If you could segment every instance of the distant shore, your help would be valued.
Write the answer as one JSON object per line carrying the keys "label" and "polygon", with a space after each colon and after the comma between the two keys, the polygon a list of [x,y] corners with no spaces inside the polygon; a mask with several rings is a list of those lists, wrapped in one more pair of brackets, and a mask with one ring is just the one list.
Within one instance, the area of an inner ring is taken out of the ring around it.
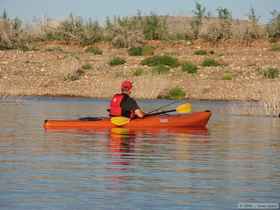
{"label": "distant shore", "polygon": [[[239,46],[205,47],[200,43],[194,44],[190,46],[184,43],[177,44],[160,42],[156,43],[150,42],[149,45],[156,45],[155,54],[167,54],[176,56],[180,62],[190,61],[199,67],[196,74],[189,74],[178,67],[172,68],[168,73],[156,74],[151,71],[152,67],[141,65],[141,61],[150,56],[129,56],[126,49],[113,49],[110,45],[103,43],[95,46],[103,50],[103,55],[95,55],[85,52],[85,48],[70,46],[50,42],[41,45],[39,51],[29,51],[25,52],[16,50],[0,51],[0,96],[68,96],[109,98],[119,90],[120,83],[125,79],[130,79],[134,82],[133,97],[137,98],[154,99],[158,97],[174,87],[180,87],[185,93],[186,99],[220,100],[263,101],[274,106],[279,105],[280,93],[280,78],[271,79],[265,78],[262,72],[263,69],[271,67],[280,68],[279,52],[270,51],[270,42],[257,43],[250,47]],[[202,61],[209,56],[224,65],[213,67],[205,67],[201,66]],[[117,56],[122,58],[127,62],[121,65],[113,66],[108,65],[109,61]],[[199,49],[213,51],[211,55],[200,56],[192,53]],[[141,68],[141,75],[134,73]],[[225,75],[231,75],[227,79]],[[82,68],[82,73],[78,73]],[[78,77],[73,79],[74,75]]]}

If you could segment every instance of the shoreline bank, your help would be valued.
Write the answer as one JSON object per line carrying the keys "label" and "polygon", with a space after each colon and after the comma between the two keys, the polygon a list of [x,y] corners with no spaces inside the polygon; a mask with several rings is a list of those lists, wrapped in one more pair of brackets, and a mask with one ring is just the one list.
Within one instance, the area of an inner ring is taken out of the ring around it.
{"label": "shoreline bank", "polygon": [[[155,99],[167,93],[171,88],[180,87],[185,93],[185,99],[190,100],[257,101],[264,103],[270,109],[277,110],[280,114],[280,78],[269,79],[264,77],[262,70],[269,67],[280,68],[279,52],[271,51],[269,42],[259,43],[249,47],[239,46],[204,47],[199,43],[190,46],[184,43],[171,44],[157,42],[154,55],[171,55],[175,57],[182,63],[190,61],[198,67],[197,73],[193,74],[182,71],[180,67],[171,68],[169,72],[160,74],[153,72],[153,68],[141,64],[142,60],[150,56],[130,56],[126,49],[115,49],[105,43],[94,46],[103,50],[103,55],[96,55],[86,52],[85,48],[74,46],[55,43],[42,43],[39,51],[29,51],[25,52],[16,50],[0,51],[0,96],[57,96],[103,98],[110,98],[114,94],[119,91],[121,82],[126,79],[132,80],[134,84],[132,96],[138,99]],[[223,65],[207,67],[200,65],[208,57],[216,60]],[[115,57],[121,57],[126,61],[123,65],[110,66],[109,61]],[[199,49],[214,52],[210,55],[195,55],[194,52]],[[141,68],[141,74],[135,73]],[[83,69],[86,65],[89,69]]]}

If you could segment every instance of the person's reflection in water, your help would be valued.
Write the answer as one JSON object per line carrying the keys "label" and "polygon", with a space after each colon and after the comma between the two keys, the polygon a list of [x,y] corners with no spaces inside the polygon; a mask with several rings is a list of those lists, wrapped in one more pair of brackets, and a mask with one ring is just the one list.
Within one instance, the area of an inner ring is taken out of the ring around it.
{"label": "person's reflection in water", "polygon": [[112,160],[109,169],[111,170],[112,174],[111,179],[113,182],[114,186],[112,186],[113,189],[118,188],[117,185],[118,184],[128,179],[128,172],[131,162],[132,161],[134,157],[133,152],[134,154],[134,146],[136,135],[128,130],[124,128],[112,128],[110,133],[108,134],[110,135],[108,147],[111,155]]}

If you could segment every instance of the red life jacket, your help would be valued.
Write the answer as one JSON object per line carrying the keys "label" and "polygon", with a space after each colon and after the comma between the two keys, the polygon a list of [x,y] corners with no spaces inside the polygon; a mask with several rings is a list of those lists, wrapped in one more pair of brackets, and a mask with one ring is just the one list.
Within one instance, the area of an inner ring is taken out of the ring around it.
{"label": "red life jacket", "polygon": [[110,105],[110,116],[121,116],[122,114],[121,102],[122,102],[124,95],[122,94],[115,94],[112,99]]}

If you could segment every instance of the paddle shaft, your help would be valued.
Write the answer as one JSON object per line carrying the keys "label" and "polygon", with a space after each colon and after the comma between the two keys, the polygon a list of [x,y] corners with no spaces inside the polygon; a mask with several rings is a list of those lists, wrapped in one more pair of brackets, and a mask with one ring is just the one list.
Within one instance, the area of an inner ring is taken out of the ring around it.
{"label": "paddle shaft", "polygon": [[177,110],[175,109],[171,109],[173,110],[168,110],[154,113],[148,114],[147,113],[144,117],[154,116],[157,115],[164,114],[172,112],[175,112]]}
{"label": "paddle shaft", "polygon": [[147,115],[151,114],[163,108],[167,107],[176,103],[178,102],[176,101],[174,101],[170,103],[162,106],[147,113]]}

